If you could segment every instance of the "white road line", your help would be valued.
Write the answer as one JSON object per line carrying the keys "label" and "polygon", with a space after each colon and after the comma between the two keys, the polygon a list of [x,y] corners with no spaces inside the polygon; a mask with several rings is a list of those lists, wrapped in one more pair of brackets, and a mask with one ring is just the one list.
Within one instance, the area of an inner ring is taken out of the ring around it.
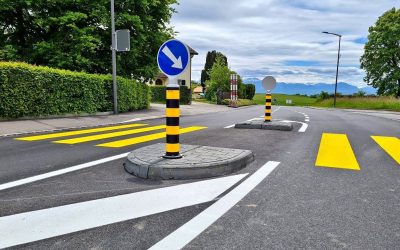
{"label": "white road line", "polygon": [[225,129],[232,128],[236,125],[234,124],[232,125],[231,125],[224,127]]}
{"label": "white road line", "polygon": [[5,248],[75,232],[133,219],[185,207],[212,201],[228,189],[244,178],[247,174],[226,177],[158,189],[84,202],[46,209],[2,217],[0,217],[0,248]]}
{"label": "white road line", "polygon": [[0,191],[3,190],[19,186],[30,183],[49,178],[57,176],[75,171],[91,167],[108,162],[120,159],[128,156],[129,153],[126,153],[122,154],[97,160],[90,162],[62,169],[39,175],[26,178],[11,182],[5,183],[0,185]]}
{"label": "white road line", "polygon": [[307,130],[308,126],[308,124],[306,123],[301,122],[297,121],[285,120],[281,120],[281,122],[292,123],[297,123],[302,124],[301,128],[298,131],[298,132],[303,133]]}
{"label": "white road line", "polygon": [[271,173],[280,163],[271,161],[266,164],[226,195],[205,210],[162,240],[149,249],[151,250],[166,249],[181,249],[194,239],[215,222],[241,200]]}

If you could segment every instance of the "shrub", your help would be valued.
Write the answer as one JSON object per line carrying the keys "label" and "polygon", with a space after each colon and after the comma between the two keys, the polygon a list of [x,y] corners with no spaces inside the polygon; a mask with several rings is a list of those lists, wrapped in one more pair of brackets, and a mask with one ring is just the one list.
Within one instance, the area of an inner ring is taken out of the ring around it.
{"label": "shrub", "polygon": [[321,92],[318,97],[319,100],[322,100],[329,99],[330,96],[328,92],[322,91]]}
{"label": "shrub", "polygon": [[244,84],[244,88],[243,99],[247,99],[252,100],[254,97],[256,88],[254,84]]}
{"label": "shrub", "polygon": [[[52,115],[104,112],[113,110],[112,85],[112,77],[109,75],[103,75],[89,74],[81,72],[75,72],[31,65],[23,63],[0,62],[0,117],[8,118],[29,117],[40,117]],[[118,78],[118,104],[120,112],[130,111],[149,108],[149,89],[147,85],[131,80],[123,78]]]}
{"label": "shrub", "polygon": [[[238,107],[244,106],[257,105],[257,103],[255,101],[247,99],[238,99],[237,104]],[[222,103],[224,105],[229,105],[230,103],[230,99],[224,99]]]}
{"label": "shrub", "polygon": [[[165,103],[166,101],[166,86],[152,86],[150,87],[151,93],[151,102],[160,103]],[[186,86],[181,86],[180,89],[180,104],[186,105],[187,104],[191,104],[191,90]]]}

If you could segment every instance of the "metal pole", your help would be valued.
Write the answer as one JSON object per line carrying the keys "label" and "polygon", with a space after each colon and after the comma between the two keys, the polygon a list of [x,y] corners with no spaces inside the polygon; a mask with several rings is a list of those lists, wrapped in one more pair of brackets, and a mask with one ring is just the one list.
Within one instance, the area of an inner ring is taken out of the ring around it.
{"label": "metal pole", "polygon": [[335,87],[334,102],[334,107],[336,107],[337,90],[338,84],[338,77],[339,67],[340,57],[341,41],[341,36],[339,36],[339,42],[338,55],[337,62],[336,79]]}
{"label": "metal pole", "polygon": [[112,68],[113,88],[113,98],[114,110],[114,114],[118,114],[118,110],[117,83],[117,74],[116,69],[117,71],[116,60],[116,48],[115,29],[115,21],[114,0],[111,0],[111,23],[112,43]]}

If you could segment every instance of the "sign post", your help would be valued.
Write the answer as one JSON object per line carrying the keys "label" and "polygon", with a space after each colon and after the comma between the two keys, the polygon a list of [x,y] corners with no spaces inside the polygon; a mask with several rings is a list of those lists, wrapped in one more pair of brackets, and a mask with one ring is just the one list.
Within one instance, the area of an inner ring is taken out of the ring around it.
{"label": "sign post", "polygon": [[117,85],[117,73],[116,52],[119,51],[130,51],[130,35],[129,30],[121,30],[115,31],[115,19],[114,0],[111,0],[111,28],[112,44],[111,48],[112,52],[112,68],[113,90],[113,98],[114,114],[118,114],[118,106]]}
{"label": "sign post", "polygon": [[271,76],[268,76],[264,78],[262,82],[263,87],[266,91],[266,95],[265,114],[265,122],[271,122],[272,118],[272,111],[271,113],[272,107],[272,97],[271,92],[276,86],[276,80],[275,78]]}
{"label": "sign post", "polygon": [[177,159],[182,158],[180,151],[179,137],[180,131],[179,123],[180,115],[179,103],[180,101],[180,87],[178,83],[178,76],[182,74],[188,66],[190,58],[189,49],[185,44],[178,40],[173,39],[166,42],[159,49],[157,57],[158,66],[163,73],[168,76],[168,84],[166,90],[166,153],[163,157],[167,159]]}
{"label": "sign post", "polygon": [[237,82],[237,74],[231,74],[231,94],[230,107],[237,108],[238,94],[237,96],[238,91]]}

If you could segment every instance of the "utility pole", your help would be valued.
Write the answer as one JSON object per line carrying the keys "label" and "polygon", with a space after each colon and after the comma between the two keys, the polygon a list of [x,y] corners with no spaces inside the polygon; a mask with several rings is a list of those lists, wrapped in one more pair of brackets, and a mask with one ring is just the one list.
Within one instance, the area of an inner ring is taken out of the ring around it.
{"label": "utility pole", "polygon": [[336,107],[337,92],[338,82],[339,65],[340,61],[340,57],[341,43],[341,39],[342,35],[334,33],[328,32],[324,31],[326,32],[322,32],[322,33],[327,34],[334,35],[339,37],[339,44],[338,53],[337,62],[336,79],[335,85],[334,102],[334,107]]}
{"label": "utility pole", "polygon": [[111,23],[112,43],[112,68],[113,88],[113,96],[114,110],[114,114],[118,114],[118,110],[117,83],[116,61],[116,41],[115,22],[115,15],[114,4],[114,0],[111,0]]}

